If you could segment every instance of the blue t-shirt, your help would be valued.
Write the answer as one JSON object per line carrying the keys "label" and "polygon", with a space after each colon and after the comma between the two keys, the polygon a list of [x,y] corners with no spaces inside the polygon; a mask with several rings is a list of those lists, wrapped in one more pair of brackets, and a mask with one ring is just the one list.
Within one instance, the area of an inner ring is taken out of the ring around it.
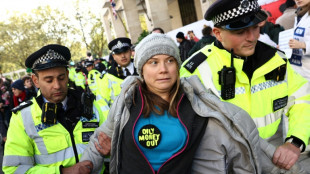
{"label": "blue t-shirt", "polygon": [[152,112],[149,117],[145,118],[141,115],[139,119],[136,124],[134,132],[135,139],[139,147],[152,166],[155,171],[158,171],[161,165],[181,149],[185,145],[187,137],[187,132],[185,128],[181,123],[178,118],[172,116],[166,112],[162,115],[158,115]]}

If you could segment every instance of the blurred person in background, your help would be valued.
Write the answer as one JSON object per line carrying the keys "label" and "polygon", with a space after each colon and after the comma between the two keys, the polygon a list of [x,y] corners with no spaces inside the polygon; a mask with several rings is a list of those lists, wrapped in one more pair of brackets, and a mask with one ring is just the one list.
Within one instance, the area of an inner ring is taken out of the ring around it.
{"label": "blurred person in background", "polygon": [[83,73],[82,68],[83,68],[81,64],[77,64],[77,66],[75,68],[76,73],[75,78],[75,89],[81,92],[84,92],[86,88],[86,75]]}
{"label": "blurred person in background", "polygon": [[37,96],[37,92],[38,90],[34,85],[32,81],[31,76],[25,75],[27,76],[22,77],[22,79],[24,82],[25,89],[28,96],[29,94],[30,98],[35,97]]}
{"label": "blurred person in background", "polygon": [[133,75],[138,75],[132,61],[131,56],[131,48],[132,44],[130,39],[125,37],[121,37],[113,40],[108,44],[108,46],[111,52],[110,57],[111,63],[111,67],[107,71],[99,82],[99,89],[97,92],[96,100],[103,100],[106,102],[102,105],[105,111],[109,110],[110,107],[119,94],[121,90],[121,84],[126,77]]}
{"label": "blurred person in background", "polygon": [[96,95],[98,90],[99,90],[99,85],[98,87],[99,81],[101,74],[97,69],[95,69],[94,61],[88,60],[85,62],[85,66],[88,72],[87,83],[89,88],[94,95]]}
{"label": "blurred person in background", "polygon": [[297,6],[294,0],[286,0],[285,5],[286,7],[283,13],[280,17],[277,18],[275,23],[281,25],[286,30],[294,28],[295,19]]}
{"label": "blurred person in background", "polygon": [[202,30],[203,37],[196,43],[195,44],[191,50],[189,52],[189,56],[191,56],[191,55],[205,46],[210,44],[212,43],[217,39],[213,36],[212,29],[210,26],[206,26],[206,24]]}
{"label": "blurred person in background", "polygon": [[189,52],[192,48],[193,46],[191,42],[185,38],[184,33],[182,32],[178,32],[176,36],[176,39],[179,44],[180,56],[182,62],[184,62],[189,56]]}
{"label": "blurred person in background", "polygon": [[12,105],[11,103],[12,108],[11,106],[12,109],[20,105],[20,103],[21,103],[28,100],[32,98],[32,96],[28,93],[27,93],[24,85],[24,81],[20,79],[19,79],[15,81],[14,81],[11,86],[13,94],[12,101],[13,99]]}
{"label": "blurred person in background", "polygon": [[187,32],[187,36],[185,38],[191,41],[192,44],[194,44],[199,41],[199,38],[197,38],[193,31],[194,30],[190,30]]}
{"label": "blurred person in background", "polygon": [[75,78],[76,74],[75,67],[75,62],[71,61],[70,60],[68,69],[69,73],[69,83],[68,81],[69,88],[73,88],[73,89],[77,88],[75,86]]}
{"label": "blurred person in background", "polygon": [[297,11],[297,16],[295,17],[294,34],[293,38],[289,40],[289,45],[293,50],[292,55],[290,60],[289,60],[292,65],[293,68],[304,77],[309,81],[310,81],[310,0],[295,0],[296,4],[298,8]]}
{"label": "blurred person in background", "polygon": [[157,27],[153,29],[151,33],[160,33],[164,34],[165,33],[163,29],[159,27]]}

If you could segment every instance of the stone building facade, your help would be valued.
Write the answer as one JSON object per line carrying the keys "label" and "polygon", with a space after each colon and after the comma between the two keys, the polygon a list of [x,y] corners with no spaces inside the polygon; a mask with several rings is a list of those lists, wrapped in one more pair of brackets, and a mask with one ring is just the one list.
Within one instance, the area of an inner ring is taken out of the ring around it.
{"label": "stone building facade", "polygon": [[133,43],[135,43],[143,30],[141,26],[141,15],[145,20],[147,31],[151,31],[153,28],[158,27],[162,28],[166,32],[168,32],[186,25],[197,21],[203,19],[204,14],[207,9],[215,0],[114,0],[115,5],[114,10],[111,5],[110,0],[104,0],[103,5],[103,20],[105,32],[106,37],[108,42],[112,40],[117,37],[127,37],[131,38]]}

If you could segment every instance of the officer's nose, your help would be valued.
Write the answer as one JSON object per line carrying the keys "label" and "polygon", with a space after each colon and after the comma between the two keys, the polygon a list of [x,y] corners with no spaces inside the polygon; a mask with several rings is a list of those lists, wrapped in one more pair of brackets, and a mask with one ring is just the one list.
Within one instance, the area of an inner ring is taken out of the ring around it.
{"label": "officer's nose", "polygon": [[53,86],[55,89],[59,89],[60,87],[60,81],[59,80],[55,80],[55,81],[53,85]]}

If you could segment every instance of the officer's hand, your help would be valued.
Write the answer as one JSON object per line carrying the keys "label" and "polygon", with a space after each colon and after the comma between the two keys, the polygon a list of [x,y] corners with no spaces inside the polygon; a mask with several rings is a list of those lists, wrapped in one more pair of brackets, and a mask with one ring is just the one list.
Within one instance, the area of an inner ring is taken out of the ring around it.
{"label": "officer's hand", "polygon": [[297,40],[293,39],[290,39],[289,42],[289,47],[293,49],[305,49],[306,47],[305,42],[301,42]]}
{"label": "officer's hand", "polygon": [[90,174],[92,172],[93,166],[92,162],[90,161],[83,161],[78,163],[73,166],[65,168],[62,168],[62,169],[61,173],[64,174]]}
{"label": "officer's hand", "polygon": [[101,152],[101,155],[109,155],[111,148],[111,138],[106,135],[105,133],[101,132],[100,132],[98,136],[98,139],[99,145],[95,142],[96,149],[97,149],[100,154]]}
{"label": "officer's hand", "polygon": [[300,149],[292,144],[288,142],[286,142],[286,143],[278,147],[275,152],[273,156],[273,163],[280,168],[288,170],[295,164],[298,159],[300,155]]}

